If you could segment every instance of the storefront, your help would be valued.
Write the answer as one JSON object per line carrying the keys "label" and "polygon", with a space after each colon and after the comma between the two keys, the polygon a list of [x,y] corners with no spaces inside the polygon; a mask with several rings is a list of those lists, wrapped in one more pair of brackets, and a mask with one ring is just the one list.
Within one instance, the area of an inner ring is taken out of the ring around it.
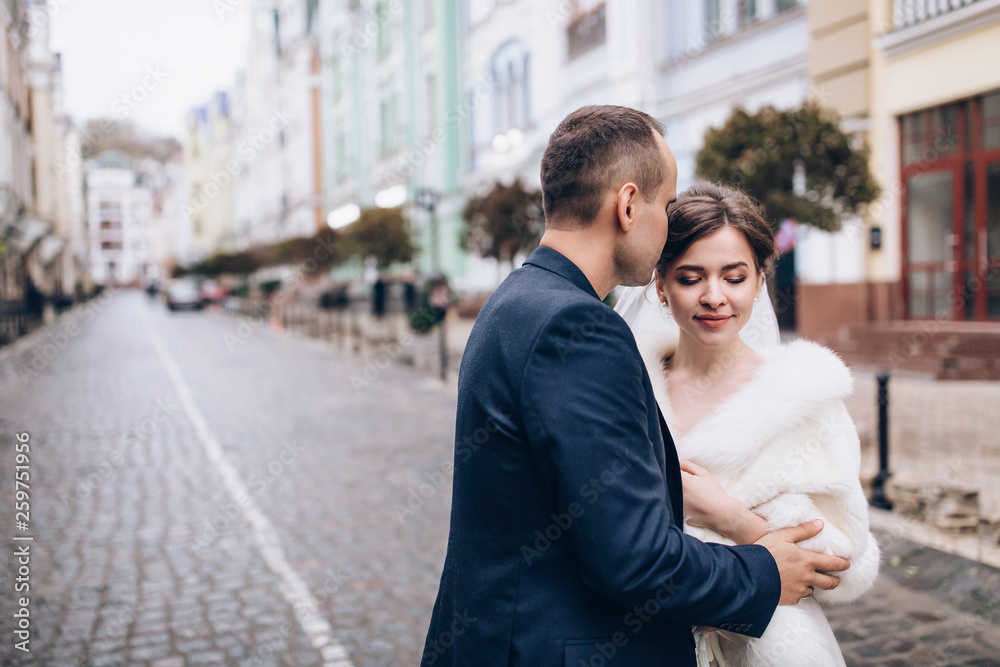
{"label": "storefront", "polygon": [[947,319],[961,321],[1000,321],[1000,91],[898,117],[901,141],[902,208],[902,284],[905,315],[908,319]]}

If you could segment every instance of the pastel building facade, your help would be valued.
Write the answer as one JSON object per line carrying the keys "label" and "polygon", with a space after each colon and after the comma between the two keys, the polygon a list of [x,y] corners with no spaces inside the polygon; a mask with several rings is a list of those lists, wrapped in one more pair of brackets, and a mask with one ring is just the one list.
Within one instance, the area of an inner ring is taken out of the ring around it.
{"label": "pastel building facade", "polygon": [[235,173],[233,184],[235,244],[239,249],[289,238],[314,235],[324,224],[321,154],[322,150],[319,65],[317,36],[319,27],[319,2],[315,0],[281,0],[267,5],[255,4],[251,10],[252,29],[246,69],[238,75],[230,106],[232,128],[231,153],[231,171]]}
{"label": "pastel building facade", "polygon": [[995,66],[1000,40],[1000,3],[989,0],[965,0],[947,3],[918,0],[852,0],[848,2],[813,0],[813,47],[810,60],[813,77],[829,90],[830,98],[850,124],[864,134],[871,148],[871,167],[884,192],[869,208],[855,238],[866,269],[860,281],[803,286],[802,333],[829,343],[850,359],[891,369],[899,367],[954,378],[1000,378],[1000,192],[1000,71]]}
{"label": "pastel building facade", "polygon": [[188,227],[187,254],[186,260],[201,259],[215,252],[232,250],[235,246],[234,201],[234,183],[239,175],[232,158],[232,135],[228,93],[218,92],[209,103],[189,112],[187,133],[183,143],[183,153],[187,191],[185,202],[181,210]]}
{"label": "pastel building facade", "polygon": [[0,301],[9,306],[20,301],[24,293],[24,257],[29,249],[25,235],[24,212],[33,204],[29,93],[27,65],[27,34],[29,26],[24,2],[7,0],[0,3],[0,101],[0,238],[3,242],[0,258]]}
{"label": "pastel building facade", "polygon": [[146,183],[146,178],[126,154],[109,150],[88,161],[85,167],[88,234],[90,266],[93,281],[99,285],[139,284],[146,276],[151,258],[150,240],[151,234],[150,224],[153,216],[153,191]]}
{"label": "pastel building facade", "polygon": [[80,291],[87,291],[79,135],[63,109],[61,59],[49,46],[49,25],[43,0],[11,1],[0,3],[0,23],[4,24],[0,46],[0,297],[2,309],[22,307],[28,302],[31,310],[53,305],[64,306]]}
{"label": "pastel building facade", "polygon": [[[464,199],[461,177],[464,171],[463,138],[468,115],[463,111],[461,4],[456,0],[423,0],[415,2],[362,0],[358,2],[336,1],[322,5],[322,74],[324,201],[328,224],[334,227],[348,226],[363,208],[403,206],[414,240],[420,251],[413,265],[417,272],[439,271],[461,284],[466,274],[466,253],[459,243],[462,225],[459,215]],[[421,192],[433,200],[433,212],[417,203]]]}

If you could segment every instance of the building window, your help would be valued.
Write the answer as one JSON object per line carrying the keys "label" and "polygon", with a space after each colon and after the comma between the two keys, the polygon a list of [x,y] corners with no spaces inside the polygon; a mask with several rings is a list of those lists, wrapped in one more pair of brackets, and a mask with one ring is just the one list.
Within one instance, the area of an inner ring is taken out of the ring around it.
{"label": "building window", "polygon": [[711,42],[716,40],[723,35],[724,27],[722,23],[721,6],[720,0],[706,0],[704,4],[705,14],[704,28],[705,42]]}
{"label": "building window", "polygon": [[281,18],[279,9],[273,9],[273,43],[275,55],[280,58],[281,52],[281,40],[280,36],[281,24]]}
{"label": "building window", "polygon": [[391,12],[385,2],[379,2],[376,7],[376,11],[375,20],[378,27],[378,32],[377,41],[379,58],[384,59],[389,53],[391,49],[393,20]]}
{"label": "building window", "polygon": [[306,0],[306,22],[305,31],[306,35],[312,35],[314,32],[317,24],[319,4],[319,0]]}
{"label": "building window", "polygon": [[348,171],[347,164],[346,136],[341,130],[336,137],[334,144],[334,169],[335,181],[338,183],[343,182],[347,177]]}
{"label": "building window", "polygon": [[341,99],[343,91],[343,81],[340,58],[336,57],[332,57],[329,61],[330,79],[330,93],[333,100],[338,101]]}
{"label": "building window", "polygon": [[900,117],[902,180],[904,186],[903,209],[903,289],[907,315],[911,318],[948,318],[960,320],[1000,320],[1000,128],[1000,91]]}
{"label": "building window", "polygon": [[430,30],[433,26],[434,22],[434,4],[437,0],[424,0],[423,5],[424,12],[423,13],[423,20],[424,18],[423,27],[424,31]]}
{"label": "building window", "polygon": [[777,10],[779,13],[793,8],[798,6],[798,0],[778,0],[777,5]]}
{"label": "building window", "polygon": [[529,71],[530,59],[521,42],[513,39],[500,47],[495,54],[492,63],[492,76],[495,88],[494,103],[494,134],[502,134],[513,128],[520,128],[528,124],[530,116],[529,81]]}
{"label": "building window", "polygon": [[592,0],[575,0],[575,11],[571,18],[567,28],[568,48],[568,58],[573,59],[592,49],[605,43],[606,39],[606,21],[605,2],[596,2]]}
{"label": "building window", "polygon": [[383,157],[388,156],[396,151],[398,139],[397,132],[396,105],[396,98],[394,94],[383,99],[381,103],[380,115],[381,119],[381,153]]}
{"label": "building window", "polygon": [[739,0],[740,10],[740,28],[746,28],[752,26],[756,21],[756,0]]}
{"label": "building window", "polygon": [[436,76],[433,74],[428,74],[426,78],[426,102],[427,134],[432,135],[438,124],[437,111],[437,93]]}
{"label": "building window", "polygon": [[1000,148],[1000,91],[983,97],[982,102],[983,119],[982,148],[985,150]]}

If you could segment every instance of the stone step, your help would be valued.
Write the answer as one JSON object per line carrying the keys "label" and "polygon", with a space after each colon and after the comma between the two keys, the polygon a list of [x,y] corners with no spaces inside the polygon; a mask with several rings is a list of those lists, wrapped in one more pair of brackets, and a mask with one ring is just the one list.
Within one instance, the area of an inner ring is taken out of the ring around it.
{"label": "stone step", "polygon": [[1000,380],[1000,327],[993,323],[920,321],[900,321],[842,330],[823,342],[838,352],[848,363],[853,365],[929,374],[939,379],[965,379]]}

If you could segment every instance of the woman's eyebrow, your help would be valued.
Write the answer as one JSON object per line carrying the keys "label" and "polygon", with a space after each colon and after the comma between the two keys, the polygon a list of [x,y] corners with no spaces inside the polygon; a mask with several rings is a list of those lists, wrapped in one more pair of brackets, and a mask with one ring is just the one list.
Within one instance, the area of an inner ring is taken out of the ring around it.
{"label": "woman's eyebrow", "polygon": [[[704,267],[693,265],[683,265],[676,267],[675,271],[686,271],[703,272],[705,271]],[[748,267],[747,263],[743,261],[732,263],[722,267],[722,271],[727,271],[743,267]]]}

